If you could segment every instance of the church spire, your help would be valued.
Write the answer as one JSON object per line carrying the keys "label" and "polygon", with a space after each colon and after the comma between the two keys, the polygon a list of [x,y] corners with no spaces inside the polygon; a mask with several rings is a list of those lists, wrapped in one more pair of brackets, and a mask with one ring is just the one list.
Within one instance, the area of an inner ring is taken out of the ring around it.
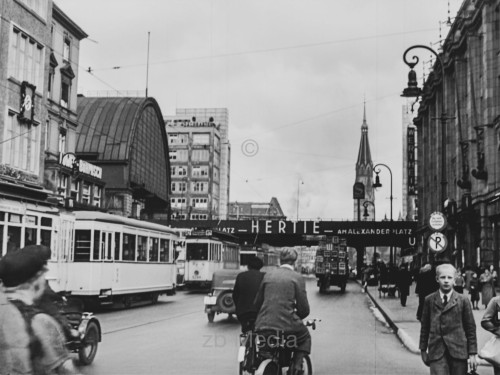
{"label": "church spire", "polygon": [[358,154],[358,159],[356,165],[359,166],[366,166],[373,163],[372,162],[370,148],[368,138],[368,125],[366,121],[366,102],[364,102],[363,118],[363,122],[361,128],[362,133],[361,138],[360,146]]}

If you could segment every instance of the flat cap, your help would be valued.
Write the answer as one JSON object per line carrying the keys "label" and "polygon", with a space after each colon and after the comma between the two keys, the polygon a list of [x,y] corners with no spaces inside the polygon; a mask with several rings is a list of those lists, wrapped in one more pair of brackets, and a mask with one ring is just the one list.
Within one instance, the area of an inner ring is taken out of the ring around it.
{"label": "flat cap", "polygon": [[15,287],[28,281],[36,275],[40,271],[44,269],[45,263],[40,256],[29,252],[15,251],[6,254],[4,257],[0,259],[0,277],[5,287]]}
{"label": "flat cap", "polygon": [[280,259],[282,262],[285,261],[294,261],[297,259],[298,255],[297,251],[295,249],[291,248],[285,248],[287,249],[283,249],[280,254]]}

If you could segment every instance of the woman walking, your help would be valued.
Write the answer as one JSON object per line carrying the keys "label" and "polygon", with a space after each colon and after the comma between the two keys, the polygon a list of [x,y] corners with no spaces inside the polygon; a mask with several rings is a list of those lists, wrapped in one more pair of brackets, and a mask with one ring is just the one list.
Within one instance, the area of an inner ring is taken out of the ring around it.
{"label": "woman walking", "polygon": [[469,285],[469,293],[471,298],[471,302],[474,310],[479,310],[478,304],[480,299],[479,294],[479,281],[477,275],[478,274],[474,272],[471,277]]}

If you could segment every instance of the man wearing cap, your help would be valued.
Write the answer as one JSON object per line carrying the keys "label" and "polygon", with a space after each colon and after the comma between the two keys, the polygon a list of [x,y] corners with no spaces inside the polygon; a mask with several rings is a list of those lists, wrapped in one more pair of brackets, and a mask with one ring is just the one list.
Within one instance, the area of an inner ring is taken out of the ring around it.
{"label": "man wearing cap", "polygon": [[300,371],[304,355],[310,353],[311,347],[311,337],[307,328],[301,321],[309,315],[310,309],[306,292],[305,282],[302,276],[293,270],[297,257],[297,251],[291,248],[283,250],[280,255],[280,267],[265,274],[256,297],[255,302],[258,312],[255,327],[256,331],[284,331],[287,336],[288,345],[294,344],[294,375]]}
{"label": "man wearing cap", "polygon": [[5,255],[0,261],[0,277],[5,294],[10,303],[1,305],[2,310],[1,315],[5,318],[0,321],[0,332],[5,335],[0,337],[8,342],[0,342],[0,348],[4,351],[0,357],[7,357],[7,367],[5,374],[54,374],[61,373],[72,374],[76,373],[70,356],[65,346],[65,337],[59,324],[50,316],[39,311],[36,307],[36,303],[43,294],[46,283],[45,276],[45,262],[38,255],[28,252],[18,251]]}

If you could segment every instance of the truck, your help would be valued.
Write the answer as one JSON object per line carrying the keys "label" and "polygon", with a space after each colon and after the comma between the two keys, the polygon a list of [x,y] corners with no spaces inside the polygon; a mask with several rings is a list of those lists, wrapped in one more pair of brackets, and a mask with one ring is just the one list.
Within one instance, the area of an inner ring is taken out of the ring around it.
{"label": "truck", "polygon": [[315,273],[317,280],[317,284],[320,293],[324,293],[328,290],[330,286],[334,285],[339,287],[342,293],[344,293],[346,288],[347,282],[349,276],[348,263],[348,258],[346,238],[335,236],[328,236],[324,239],[319,241],[319,245],[315,257]]}

